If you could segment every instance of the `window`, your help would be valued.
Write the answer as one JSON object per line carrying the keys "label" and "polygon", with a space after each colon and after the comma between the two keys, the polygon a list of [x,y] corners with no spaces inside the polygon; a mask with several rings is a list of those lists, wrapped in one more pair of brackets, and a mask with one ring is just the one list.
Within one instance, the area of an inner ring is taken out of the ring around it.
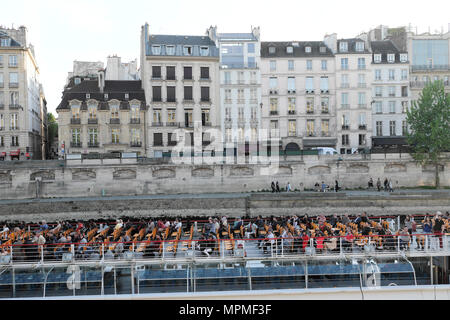
{"label": "window", "polygon": [[96,119],[97,119],[97,106],[92,104],[88,106],[89,119],[93,120]]}
{"label": "window", "polygon": [[119,119],[119,105],[111,105],[110,109],[111,113],[111,119]]}
{"label": "window", "polygon": [[408,134],[408,129],[407,122],[408,121],[404,120],[402,122],[402,136],[407,136]]}
{"label": "window", "polygon": [[166,80],[176,80],[175,71],[175,66],[167,66],[166,69]]}
{"label": "window", "polygon": [[230,107],[226,107],[225,110],[225,120],[227,121],[231,121],[231,109]]}
{"label": "window", "polygon": [[71,108],[72,115],[72,119],[80,119],[80,106],[78,105],[72,105]]}
{"label": "window", "polygon": [[396,102],[394,101],[389,101],[389,112],[392,113],[396,113]]}
{"label": "window", "polygon": [[203,109],[202,112],[201,117],[202,115],[202,126],[209,126],[211,125],[210,118],[210,110],[208,109]]}
{"label": "window", "polygon": [[329,88],[329,84],[328,77],[321,77],[320,80],[320,88],[321,92],[328,92]]}
{"label": "window", "polygon": [[366,87],[366,81],[365,74],[358,74],[358,85],[361,89],[362,88]]}
{"label": "window", "polygon": [[154,133],[153,136],[153,145],[156,146],[163,146],[163,137],[162,133]]}
{"label": "window", "polygon": [[161,79],[161,66],[152,66],[152,79]]}
{"label": "window", "polygon": [[305,86],[306,91],[309,92],[313,92],[314,90],[314,78],[312,77],[306,77]]}
{"label": "window", "polygon": [[406,69],[402,69],[401,72],[401,80],[407,80],[408,78],[408,70]]}
{"label": "window", "polygon": [[159,46],[154,46],[156,45],[152,46],[152,54],[155,55],[160,55],[161,53],[161,47]]}
{"label": "window", "polygon": [[224,99],[226,103],[231,103],[231,89],[225,89],[225,95]]}
{"label": "window", "polygon": [[365,51],[364,50],[364,42],[359,41],[355,43],[357,44],[356,45],[355,50],[359,52]]}
{"label": "window", "polygon": [[313,120],[307,120],[307,136],[314,136],[315,132],[314,123],[316,122]]}
{"label": "window", "polygon": [[313,114],[314,112],[314,98],[307,98],[306,101],[306,112],[309,114]]}
{"label": "window", "polygon": [[200,55],[203,56],[208,56],[209,54],[209,48],[207,47],[200,47]]}
{"label": "window", "polygon": [[120,129],[118,128],[112,128],[111,131],[111,142],[112,144],[116,144],[120,143]]}
{"label": "window", "polygon": [[342,134],[342,145],[346,146],[350,144],[349,136],[348,134],[344,134],[343,136]]}
{"label": "window", "polygon": [[393,69],[389,69],[389,80],[395,80],[395,70]]}
{"label": "window", "polygon": [[270,110],[271,114],[276,114],[278,111],[278,99],[276,98],[271,98],[270,101]]}
{"label": "window", "polygon": [[154,126],[156,126],[160,124],[161,122],[161,110],[159,109],[154,109],[153,112],[153,121],[152,121]]}
{"label": "window", "polygon": [[224,84],[231,84],[231,73],[227,71],[228,72],[224,72]]}
{"label": "window", "polygon": [[17,55],[9,55],[9,67],[16,67],[18,66],[18,62]]}
{"label": "window", "polygon": [[312,60],[307,60],[306,62],[307,70],[312,70]]}
{"label": "window", "polygon": [[256,107],[252,107],[251,110],[251,118],[252,120],[256,120],[257,118],[257,109]]}
{"label": "window", "polygon": [[294,69],[294,60],[288,60],[288,69],[289,71],[293,71]]}
{"label": "window", "polygon": [[131,119],[135,119],[139,120],[140,118],[140,109],[139,105],[133,104],[130,109],[130,117]]}
{"label": "window", "polygon": [[9,73],[9,83],[10,87],[17,87],[18,85],[18,73]]}
{"label": "window", "polygon": [[306,46],[305,48],[305,52],[307,53],[311,53],[311,47],[310,46]]}
{"label": "window", "polygon": [[245,84],[245,75],[243,71],[239,71],[237,75],[238,75],[238,84]]}
{"label": "window", "polygon": [[167,112],[167,119],[168,123],[175,123],[176,121],[176,110],[174,109],[168,109]]}
{"label": "window", "polygon": [[396,95],[396,91],[395,86],[389,86],[389,97],[395,97]]}
{"label": "window", "polygon": [[4,119],[4,115],[2,114],[0,114],[0,129],[1,129],[3,130],[5,126]]}
{"label": "window", "polygon": [[167,91],[167,102],[176,102],[176,87],[172,86],[168,86],[166,87]]}
{"label": "window", "polygon": [[321,109],[322,113],[326,113],[325,114],[329,113],[329,98],[327,97],[322,97],[321,102]]}
{"label": "window", "polygon": [[381,114],[383,113],[382,106],[382,101],[376,101],[375,104],[375,111],[377,114]]}
{"label": "window", "polygon": [[201,87],[201,101],[204,102],[209,102],[210,100],[210,88],[208,87]]}
{"label": "window", "polygon": [[275,54],[276,50],[276,48],[274,47],[269,47],[269,53],[271,54]]}
{"label": "window", "polygon": [[396,121],[391,121],[389,122],[390,132],[390,136],[396,136]]}
{"label": "window", "polygon": [[184,67],[184,79],[187,80],[192,80],[192,67]]}
{"label": "window", "polygon": [[72,141],[72,146],[77,147],[77,146],[81,146],[81,129],[79,128],[73,128],[71,131],[72,138],[71,143]]}
{"label": "window", "polygon": [[131,137],[130,138],[130,142],[132,146],[139,146],[141,142],[140,135],[140,129],[138,128],[131,128],[130,133]]}
{"label": "window", "polygon": [[347,52],[348,50],[348,43],[344,41],[343,41],[339,43],[339,51],[342,52]]}
{"label": "window", "polygon": [[342,124],[343,128],[342,128],[343,130],[346,129],[348,130],[349,128],[349,118],[347,114],[343,114],[342,117]]}
{"label": "window", "polygon": [[238,96],[238,103],[245,103],[244,98],[245,100],[244,96],[245,98],[244,93],[244,89],[239,89],[237,90]]}
{"label": "window", "polygon": [[406,53],[402,53],[401,55],[400,53],[400,62],[407,62],[407,55]]}
{"label": "window", "polygon": [[276,71],[276,60],[271,60],[270,63],[270,71]]}
{"label": "window", "polygon": [[341,58],[341,69],[344,70],[348,70],[348,58]]}
{"label": "window", "polygon": [[193,87],[191,86],[185,86],[184,89],[184,100],[188,101],[192,101],[193,99]]}
{"label": "window", "polygon": [[359,145],[361,146],[365,146],[366,144],[366,135],[364,134],[359,134]]}
{"label": "window", "polygon": [[174,55],[175,53],[175,47],[173,46],[166,46],[166,54],[169,55]]}
{"label": "window", "polygon": [[77,85],[81,83],[81,79],[77,77],[74,79],[74,84]]}
{"label": "window", "polygon": [[383,87],[381,86],[376,86],[375,89],[375,96],[378,97],[382,97],[383,95]]}
{"label": "window", "polygon": [[201,73],[200,75],[200,79],[209,79],[209,67],[201,67],[200,69]]}
{"label": "window", "polygon": [[288,77],[288,92],[291,91],[291,92],[296,90],[295,77]]}
{"label": "window", "polygon": [[289,54],[293,53],[293,47],[292,46],[288,46],[286,49],[286,52]]}
{"label": "window", "polygon": [[404,97],[408,97],[408,87],[406,86],[402,86],[401,89],[401,96]]}
{"label": "window", "polygon": [[10,104],[13,105],[18,105],[19,103],[19,93],[17,91],[14,91],[10,92]]}
{"label": "window", "polygon": [[251,68],[256,68],[256,62],[255,57],[248,57],[248,67]]}
{"label": "window", "polygon": [[277,78],[275,77],[271,77],[269,80],[269,86],[271,90],[276,89],[277,89],[278,85],[277,84]]}
{"label": "window", "polygon": [[296,98],[288,98],[288,114],[295,114],[296,110]]}
{"label": "window", "polygon": [[288,123],[289,131],[289,136],[295,136],[297,135],[296,128],[296,120],[289,120],[289,125]]}
{"label": "window", "polygon": [[383,122],[381,121],[376,121],[376,136],[383,136]]}
{"label": "window", "polygon": [[321,70],[327,70],[327,60],[321,60]]}
{"label": "window", "polygon": [[349,93],[341,93],[341,103],[343,108],[348,107],[349,107],[348,94]]}
{"label": "window", "polygon": [[247,46],[247,52],[250,53],[255,53],[255,44],[253,43],[248,43]]}
{"label": "window", "polygon": [[190,46],[184,46],[183,49],[183,54],[186,56],[188,56],[192,55],[192,47]]}
{"label": "window", "polygon": [[363,70],[366,69],[365,58],[358,58],[358,68],[359,70]]}
{"label": "window", "polygon": [[359,118],[358,116],[359,121],[359,125],[361,130],[365,130],[365,128],[361,128],[361,127],[365,127],[366,125],[366,114],[364,113],[359,113]]}
{"label": "window", "polygon": [[408,109],[408,101],[403,101],[401,102],[402,108],[402,113],[406,113]]}
{"label": "window", "polygon": [[341,74],[341,88],[348,88],[349,86],[348,78],[348,74]]}
{"label": "window", "polygon": [[380,69],[376,69],[375,72],[375,80],[381,80],[381,71]]}
{"label": "window", "polygon": [[322,136],[329,136],[329,120],[322,120],[321,123],[321,128]]}
{"label": "window", "polygon": [[321,46],[319,50],[321,54],[322,53],[326,53],[326,47],[322,46]]}
{"label": "window", "polygon": [[4,147],[4,137],[2,136],[0,136],[0,147]]}
{"label": "window", "polygon": [[4,78],[3,73],[0,73],[0,88],[4,87]]}
{"label": "window", "polygon": [[365,92],[358,92],[358,103],[361,108],[361,106],[365,107],[366,105],[366,96]]}
{"label": "window", "polygon": [[98,146],[98,129],[96,128],[89,128],[88,131],[89,141],[89,145],[92,146]]}
{"label": "window", "polygon": [[16,130],[20,129],[18,127],[18,114],[10,114],[10,130]]}
{"label": "window", "polygon": [[185,110],[185,126],[188,127],[192,127],[193,119],[193,111],[191,110]]}
{"label": "window", "polygon": [[395,62],[395,54],[388,54],[387,56],[387,60],[390,64],[391,63]]}
{"label": "window", "polygon": [[12,148],[13,146],[18,147],[19,145],[19,136],[12,136],[11,139],[11,144]]}
{"label": "window", "polygon": [[0,46],[5,47],[11,46],[10,45],[11,39],[9,38],[1,38],[0,41]]}
{"label": "window", "polygon": [[374,62],[376,63],[380,63],[382,58],[381,54],[374,54]]}
{"label": "window", "polygon": [[162,101],[161,92],[161,86],[153,86],[152,89],[152,101],[155,102],[160,102]]}
{"label": "window", "polygon": [[238,110],[238,120],[240,121],[244,121],[244,109],[243,107],[239,107]]}

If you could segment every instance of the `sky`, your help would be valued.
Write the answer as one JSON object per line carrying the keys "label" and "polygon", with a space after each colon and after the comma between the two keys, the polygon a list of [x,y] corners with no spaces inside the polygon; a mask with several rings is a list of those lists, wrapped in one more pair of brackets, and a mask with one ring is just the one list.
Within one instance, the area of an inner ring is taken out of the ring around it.
{"label": "sky", "polygon": [[28,30],[28,39],[34,46],[46,98],[48,111],[56,115],[55,109],[60,102],[67,75],[73,68],[73,61],[102,61],[106,64],[107,56],[115,54],[122,58],[122,63],[137,59],[139,64],[141,26],[148,22],[150,27],[150,33],[159,34],[204,35],[208,26],[218,26],[218,32],[250,32],[252,25],[261,27],[261,41],[322,41],[325,34],[337,33],[338,38],[353,37],[382,24],[390,27],[407,26],[411,24],[420,33],[430,31],[448,31],[450,22],[450,1],[436,0],[419,1],[389,0],[323,0],[319,1],[261,0],[126,0],[78,0],[74,1],[60,0],[16,0],[2,2],[0,12],[0,25],[11,28],[25,25]]}

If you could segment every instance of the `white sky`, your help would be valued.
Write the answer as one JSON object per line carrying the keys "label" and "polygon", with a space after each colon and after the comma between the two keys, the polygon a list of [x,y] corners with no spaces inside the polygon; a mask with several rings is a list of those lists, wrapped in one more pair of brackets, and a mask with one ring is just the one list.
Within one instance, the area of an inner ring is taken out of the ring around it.
{"label": "white sky", "polygon": [[139,45],[141,25],[149,23],[151,33],[164,34],[203,35],[210,25],[218,25],[218,32],[250,32],[250,26],[261,26],[261,41],[322,40],[326,33],[338,33],[338,38],[351,37],[382,24],[392,27],[411,25],[418,28],[418,32],[448,30],[450,21],[450,1],[440,0],[413,1],[397,0],[318,0],[312,1],[264,0],[108,0],[16,0],[2,2],[0,8],[0,24],[7,27],[25,25],[28,29],[29,39],[34,46],[48,105],[48,111],[54,113],[59,102],[68,71],[72,71],[74,60],[87,61],[102,61],[106,64],[106,56],[116,54],[121,57],[124,63],[139,57]]}

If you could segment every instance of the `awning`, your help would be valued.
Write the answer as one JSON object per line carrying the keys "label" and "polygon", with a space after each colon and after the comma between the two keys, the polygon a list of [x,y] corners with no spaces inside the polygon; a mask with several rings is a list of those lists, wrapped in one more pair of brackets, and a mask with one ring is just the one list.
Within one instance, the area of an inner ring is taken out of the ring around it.
{"label": "awning", "polygon": [[304,138],[303,143],[303,147],[335,147],[337,143],[337,139],[312,139]]}

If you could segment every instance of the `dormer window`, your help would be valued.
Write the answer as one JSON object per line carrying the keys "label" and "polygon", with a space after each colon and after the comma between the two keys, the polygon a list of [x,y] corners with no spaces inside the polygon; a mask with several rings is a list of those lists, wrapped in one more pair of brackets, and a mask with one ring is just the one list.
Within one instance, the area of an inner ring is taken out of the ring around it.
{"label": "dormer window", "polygon": [[276,50],[276,48],[274,47],[269,47],[269,53],[271,54],[275,54]]}
{"label": "dormer window", "polygon": [[192,47],[190,46],[185,46],[184,45],[183,50],[184,55],[188,56],[192,55]]}
{"label": "dormer window", "polygon": [[364,42],[360,41],[355,43],[357,44],[356,45],[355,50],[359,52],[365,51],[364,50]]}
{"label": "dormer window", "polygon": [[86,99],[90,99],[90,94],[88,92],[86,95]]}
{"label": "dormer window", "polygon": [[289,54],[293,53],[293,47],[292,46],[288,46],[286,49],[286,52]]}
{"label": "dormer window", "polygon": [[307,53],[311,53],[311,47],[310,46],[306,46],[305,48],[305,52]]}
{"label": "dormer window", "polygon": [[106,92],[104,95],[104,99],[107,100],[109,96],[108,95]]}
{"label": "dormer window", "polygon": [[158,46],[153,45],[155,46],[152,46],[152,53],[155,55],[160,55],[161,53],[161,48],[158,44]]}
{"label": "dormer window", "polygon": [[9,38],[1,38],[0,41],[0,46],[5,47],[9,47],[10,45],[11,39]]}
{"label": "dormer window", "polygon": [[321,46],[320,49],[320,53],[326,53],[326,47]]}
{"label": "dormer window", "polygon": [[201,56],[208,56],[209,52],[209,48],[207,47],[202,47],[201,46],[200,51]]}
{"label": "dormer window", "polygon": [[390,64],[391,63],[395,62],[395,54],[388,54],[387,56],[387,60]]}
{"label": "dormer window", "polygon": [[343,52],[347,52],[348,50],[348,43],[346,42],[340,42],[339,47],[339,51]]}
{"label": "dormer window", "polygon": [[376,63],[380,63],[381,61],[381,54],[374,54],[374,62]]}
{"label": "dormer window", "polygon": [[175,47],[173,46],[166,46],[166,54],[169,55],[174,55],[175,53]]}
{"label": "dormer window", "polygon": [[406,53],[402,53],[401,55],[400,53],[400,61],[403,62],[407,62],[407,58],[408,60],[407,55]]}
{"label": "dormer window", "polygon": [[129,98],[129,93],[125,93],[125,99],[128,100]]}
{"label": "dormer window", "polygon": [[74,79],[74,84],[77,85],[81,83],[81,79],[77,77]]}
{"label": "dormer window", "polygon": [[297,42],[293,42],[292,45],[294,47],[299,47],[299,43]]}

